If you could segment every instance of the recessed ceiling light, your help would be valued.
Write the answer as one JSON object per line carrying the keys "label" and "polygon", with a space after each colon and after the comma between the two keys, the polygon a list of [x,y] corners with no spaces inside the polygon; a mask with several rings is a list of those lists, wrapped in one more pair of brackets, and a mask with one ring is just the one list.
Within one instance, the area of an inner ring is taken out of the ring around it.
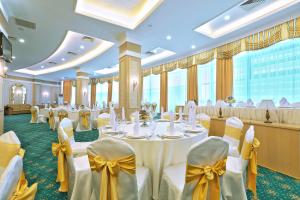
{"label": "recessed ceiling light", "polygon": [[16,57],[14,56],[12,56],[12,59],[16,59]]}
{"label": "recessed ceiling light", "polygon": [[195,45],[191,45],[191,48],[194,49],[197,47]]}
{"label": "recessed ceiling light", "polygon": [[41,66],[42,70],[44,67],[45,66]]}
{"label": "recessed ceiling light", "polygon": [[22,38],[20,38],[19,41],[21,43],[25,43],[25,40]]}
{"label": "recessed ceiling light", "polygon": [[82,49],[86,48],[82,45],[80,45],[80,48]]}
{"label": "recessed ceiling light", "polygon": [[166,37],[167,40],[171,40],[172,38],[172,36],[168,35]]}
{"label": "recessed ceiling light", "polygon": [[65,61],[65,58],[60,59],[63,61]]}
{"label": "recessed ceiling light", "polygon": [[224,18],[225,21],[231,20],[229,19],[231,18],[230,15],[225,15]]}

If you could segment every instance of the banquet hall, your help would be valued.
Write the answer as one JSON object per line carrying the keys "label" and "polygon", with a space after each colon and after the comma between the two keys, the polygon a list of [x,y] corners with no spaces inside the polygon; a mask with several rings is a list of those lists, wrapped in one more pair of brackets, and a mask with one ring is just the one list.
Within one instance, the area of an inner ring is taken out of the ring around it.
{"label": "banquet hall", "polygon": [[300,199],[300,0],[228,0],[224,1],[210,0],[70,0],[66,1],[54,0],[49,1],[31,0],[0,0],[0,200],[194,200],[205,200]]}

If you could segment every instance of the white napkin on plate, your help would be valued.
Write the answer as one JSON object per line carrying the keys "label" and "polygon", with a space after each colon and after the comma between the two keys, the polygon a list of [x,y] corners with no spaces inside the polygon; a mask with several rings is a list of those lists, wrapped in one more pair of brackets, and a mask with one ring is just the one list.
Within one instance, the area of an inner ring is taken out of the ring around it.
{"label": "white napkin on plate", "polygon": [[174,123],[174,113],[172,111],[169,113],[170,117],[170,129],[169,130],[170,134],[174,134],[175,130]]}
{"label": "white napkin on plate", "polygon": [[139,136],[139,113],[137,110],[134,114],[134,121],[133,134],[137,136],[138,134]]}
{"label": "white napkin on plate", "polygon": [[110,109],[110,124],[112,128],[113,131],[116,131],[116,115],[114,109]]}

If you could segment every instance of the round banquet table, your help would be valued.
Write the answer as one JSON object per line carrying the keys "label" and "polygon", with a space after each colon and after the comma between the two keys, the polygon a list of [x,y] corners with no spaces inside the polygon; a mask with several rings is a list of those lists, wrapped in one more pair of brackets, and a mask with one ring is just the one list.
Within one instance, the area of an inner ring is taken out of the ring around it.
{"label": "round banquet table", "polygon": [[[200,132],[196,134],[190,133],[189,134],[185,133],[182,137],[174,139],[168,139],[159,136],[167,132],[167,128],[170,123],[164,122],[156,122],[156,128],[151,137],[151,131],[149,127],[140,127],[139,132],[148,135],[149,137],[141,139],[136,139],[128,138],[124,135],[109,135],[107,130],[100,131],[100,138],[107,137],[111,137],[118,138],[130,144],[133,148],[135,152],[136,158],[136,162],[138,166],[143,166],[149,168],[152,176],[153,192],[153,199],[158,199],[159,188],[160,182],[164,168],[168,166],[180,163],[186,162],[187,153],[192,145],[200,141],[208,136],[208,131],[202,127]],[[132,134],[133,130],[133,124],[127,124],[124,129],[125,133]],[[175,124],[175,128],[181,132],[182,128],[182,125]]]}

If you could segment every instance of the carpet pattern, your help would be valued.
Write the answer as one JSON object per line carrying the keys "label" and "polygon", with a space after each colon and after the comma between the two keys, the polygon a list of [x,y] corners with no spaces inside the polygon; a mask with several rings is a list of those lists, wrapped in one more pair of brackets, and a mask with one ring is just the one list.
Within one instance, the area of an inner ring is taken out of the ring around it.
{"label": "carpet pattern", "polygon": [[[30,124],[30,115],[25,114],[23,115],[19,115],[5,116],[4,126],[5,132],[11,130],[15,131],[21,142],[22,146],[26,151],[24,159],[24,170],[30,185],[36,182],[38,183],[38,191],[36,196],[36,200],[63,200],[67,199],[67,193],[62,193],[58,192],[59,185],[56,181],[57,163],[57,159],[51,154],[51,145],[53,142],[57,142],[57,136],[56,132],[51,131],[48,124]],[[275,199],[286,200],[300,199],[300,181],[282,174],[270,170],[262,167],[259,167],[257,182],[257,187],[258,199],[275,200]],[[92,141],[98,138],[98,130],[93,130],[93,131],[77,133],[75,135],[75,141]],[[247,191],[248,200],[253,198],[251,192]]]}

